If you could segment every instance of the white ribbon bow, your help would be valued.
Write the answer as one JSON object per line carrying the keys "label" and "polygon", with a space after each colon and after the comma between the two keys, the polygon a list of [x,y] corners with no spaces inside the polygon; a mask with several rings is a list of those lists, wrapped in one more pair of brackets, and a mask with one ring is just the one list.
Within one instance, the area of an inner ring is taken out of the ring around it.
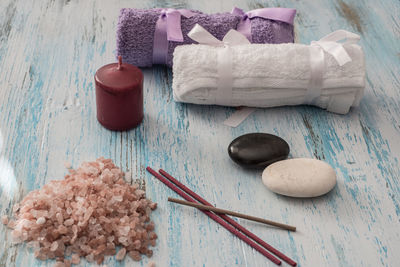
{"label": "white ribbon bow", "polygon": [[242,34],[237,31],[232,29],[224,36],[223,41],[219,40],[210,33],[200,25],[196,24],[188,34],[189,37],[193,40],[201,44],[209,45],[214,46],[240,45],[245,44],[250,44],[250,41]]}
{"label": "white ribbon bow", "polygon": [[[312,41],[310,45],[317,45],[321,47],[325,51],[333,56],[336,60],[341,67],[348,62],[352,61],[346,50],[344,49],[343,44],[355,44],[360,40],[360,36],[351,32],[344,30],[338,30],[331,33],[322,38],[318,41]],[[345,42],[341,43],[338,42],[345,39]]]}
{"label": "white ribbon bow", "polygon": [[[303,103],[309,105],[313,103],[321,94],[322,89],[323,85],[323,75],[325,71],[325,56],[324,52],[326,52],[333,56],[337,62],[339,66],[342,66],[349,62],[353,61],[352,60],[345,49],[343,45],[346,44],[356,44],[360,40],[360,36],[356,34],[349,32],[345,30],[338,30],[331,33],[322,38],[318,41],[312,41],[310,47],[310,61],[311,73],[309,85]],[[345,42],[338,42],[342,40]]]}
{"label": "white ribbon bow", "polygon": [[230,105],[232,98],[232,63],[231,46],[239,45],[250,44],[250,41],[242,34],[237,31],[232,29],[224,36],[223,41],[219,40],[210,33],[208,31],[198,24],[196,24],[188,34],[189,37],[200,44],[209,45],[211,46],[224,47],[218,51],[218,56],[217,60],[218,64],[217,68],[218,72],[218,88],[215,97],[215,103],[222,105]]}

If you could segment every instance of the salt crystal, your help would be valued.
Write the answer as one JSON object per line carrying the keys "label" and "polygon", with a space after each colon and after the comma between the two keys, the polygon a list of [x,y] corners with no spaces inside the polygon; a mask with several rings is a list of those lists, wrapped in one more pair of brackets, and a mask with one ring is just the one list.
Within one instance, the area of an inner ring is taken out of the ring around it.
{"label": "salt crystal", "polygon": [[127,238],[122,236],[118,238],[118,241],[121,243],[126,243],[127,242]]}
{"label": "salt crystal", "polygon": [[44,217],[40,217],[36,220],[36,224],[40,225],[44,224],[46,220],[45,219]]}
{"label": "salt crystal", "polygon": [[80,262],[80,258],[79,254],[73,254],[71,257],[71,263],[74,264],[79,264]]}
{"label": "salt crystal", "polygon": [[68,256],[69,256],[73,253],[72,252],[73,247],[72,246],[68,246],[65,251],[65,255]]}
{"label": "salt crystal", "polygon": [[96,256],[95,259],[95,260],[98,265],[102,263],[104,260],[104,255],[100,254]]}
{"label": "salt crystal", "polygon": [[35,209],[31,210],[30,214],[34,217],[37,218],[41,216],[38,216],[38,214],[37,210],[33,210]]}
{"label": "salt crystal", "polygon": [[50,251],[56,251],[58,247],[58,243],[59,242],[55,241],[51,244]]}
{"label": "salt crystal", "polygon": [[7,227],[12,228],[10,229],[14,229],[16,225],[16,222],[14,221],[9,221],[7,225]]}
{"label": "salt crystal", "polygon": [[7,216],[5,215],[3,215],[1,219],[2,223],[5,225],[7,225],[9,221]]}
{"label": "salt crystal", "polygon": [[116,202],[121,202],[123,199],[123,197],[119,195],[120,196],[113,196],[113,200],[118,201]]}
{"label": "salt crystal", "polygon": [[105,252],[103,253],[106,255],[115,255],[116,253],[115,247],[114,243],[107,243]]}
{"label": "salt crystal", "polygon": [[77,225],[72,225],[72,231],[75,237],[75,234],[76,236],[78,232],[78,228]]}
{"label": "salt crystal", "polygon": [[149,208],[150,206],[151,210],[155,210],[157,207],[157,203],[153,202],[150,204],[149,203]]}
{"label": "salt crystal", "polygon": [[140,240],[136,240],[133,242],[133,246],[137,249],[139,249],[141,246],[141,241]]}
{"label": "salt crystal", "polygon": [[146,256],[150,258],[151,256],[152,258],[153,252],[152,250],[151,250],[147,250],[146,255]]}
{"label": "salt crystal", "polygon": [[140,198],[144,196],[145,195],[145,191],[139,189],[138,191],[137,189],[135,194]]}
{"label": "salt crystal", "polygon": [[64,167],[67,169],[71,169],[72,167],[71,163],[69,162],[64,162]]}
{"label": "salt crystal", "polygon": [[151,239],[156,239],[157,238],[157,234],[154,232],[150,232],[149,237],[149,239],[153,240]]}
{"label": "salt crystal", "polygon": [[137,251],[130,251],[128,254],[132,259],[136,261],[140,261],[141,260],[141,256],[139,252]]}
{"label": "salt crystal", "polygon": [[80,247],[83,252],[88,253],[91,251],[91,247],[87,245],[83,245]]}
{"label": "salt crystal", "polygon": [[28,233],[26,232],[22,232],[22,239],[23,241],[27,241],[28,239]]}
{"label": "salt crystal", "polygon": [[57,214],[56,212],[56,218],[59,224],[63,224],[64,219],[62,213],[58,212]]}
{"label": "salt crystal", "polygon": [[66,267],[64,263],[65,262],[58,261],[52,266],[55,267]]}
{"label": "salt crystal", "polygon": [[123,223],[127,223],[129,221],[129,217],[125,215],[125,216],[120,219],[121,222]]}
{"label": "salt crystal", "polygon": [[98,239],[99,243],[104,244],[107,242],[107,238],[103,235],[99,235],[101,236],[98,236],[97,241]]}
{"label": "salt crystal", "polygon": [[97,247],[93,254],[96,255],[98,255],[104,252],[106,248],[106,245],[105,244],[101,244],[101,245]]}
{"label": "salt crystal", "polygon": [[37,250],[34,252],[34,256],[39,259],[42,260],[46,260],[47,258],[44,254],[39,251],[41,250]]}
{"label": "salt crystal", "polygon": [[66,234],[68,232],[68,228],[63,225],[60,225],[57,230],[59,230],[57,231],[61,234]]}
{"label": "salt crystal", "polygon": [[87,261],[92,262],[94,261],[94,255],[93,254],[89,254],[85,257]]}
{"label": "salt crystal", "polygon": [[98,162],[99,166],[99,169],[102,170],[104,169],[105,165],[103,162]]}
{"label": "salt crystal", "polygon": [[150,231],[154,230],[155,224],[154,226],[154,222],[150,222],[148,225],[147,223],[146,230]]}
{"label": "salt crystal", "polygon": [[[19,203],[14,206],[13,210],[15,221],[9,221],[5,215],[1,218],[3,223],[14,229],[11,235],[16,242],[29,241],[28,246],[35,248],[35,257],[41,260],[56,259],[56,266],[69,266],[80,262],[80,255],[91,261],[102,264],[105,255],[116,255],[116,245],[124,245],[117,253],[116,259],[123,260],[126,254],[137,261],[141,259],[141,254],[152,255],[152,251],[148,249],[149,244],[155,246],[157,236],[154,232],[154,223],[150,221],[150,212],[158,206],[145,198],[145,191],[139,190],[139,186],[127,184],[123,179],[125,174],[108,159],[101,158],[94,162],[85,162],[76,170],[70,169],[64,180],[51,181],[40,189],[31,192]],[[71,260],[66,260],[65,257],[71,255]]]}
{"label": "salt crystal", "polygon": [[130,227],[128,226],[123,226],[119,228],[119,233],[123,236],[127,236],[129,233]]}
{"label": "salt crystal", "polygon": [[71,261],[69,260],[64,260],[65,267],[71,267]]}
{"label": "salt crystal", "polygon": [[66,210],[67,214],[71,214],[72,213],[72,209],[68,207]]}
{"label": "salt crystal", "polygon": [[77,237],[78,232],[78,228],[77,225],[72,225],[72,228],[73,236],[70,241],[71,244],[74,244]]}
{"label": "salt crystal", "polygon": [[18,211],[20,209],[20,205],[18,203],[13,206],[13,211],[14,213]]}
{"label": "salt crystal", "polygon": [[71,226],[74,222],[75,221],[71,218],[72,219],[65,220],[64,223],[65,226]]}
{"label": "salt crystal", "polygon": [[119,250],[115,257],[116,259],[116,260],[120,261],[123,260],[126,254],[126,250],[127,249],[123,248]]}
{"label": "salt crystal", "polygon": [[126,171],[124,177],[125,175],[125,180],[129,183],[131,183],[133,175],[131,171]]}

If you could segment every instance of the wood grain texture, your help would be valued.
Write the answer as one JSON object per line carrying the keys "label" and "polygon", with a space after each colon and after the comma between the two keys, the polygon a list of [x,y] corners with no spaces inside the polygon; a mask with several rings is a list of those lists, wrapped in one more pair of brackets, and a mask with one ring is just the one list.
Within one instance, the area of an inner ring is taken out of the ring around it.
{"label": "wood grain texture", "polygon": [[[244,220],[238,221],[272,245],[298,261],[300,266],[397,266],[400,262],[400,165],[400,5],[398,0],[376,1],[372,0],[358,1],[343,0],[263,1],[240,0],[208,1],[183,0],[165,1],[102,1],[86,0],[44,1],[1,0],[0,5],[0,214],[11,214],[10,208],[30,191],[39,188],[52,179],[61,179],[66,172],[63,162],[70,162],[75,168],[82,162],[102,156],[112,158],[123,170],[132,172],[132,178],[145,183],[147,196],[160,205],[153,215],[159,240],[152,259],[160,266],[274,266],[261,255],[196,210],[167,203],[167,197],[176,195],[145,172],[145,167],[162,168],[171,173],[210,202],[218,206],[248,213],[297,226],[298,231],[294,233],[277,230]],[[343,116],[334,114],[312,107],[284,107],[258,110],[237,128],[228,128],[221,123],[235,110],[231,108],[182,104],[173,102],[171,89],[172,73],[167,68],[159,67],[144,70],[145,119],[139,128],[124,133],[110,132],[96,122],[93,75],[98,67],[115,60],[115,30],[119,9],[123,7],[151,8],[156,7],[192,8],[208,12],[230,11],[234,5],[246,10],[276,6],[297,8],[298,12],[295,22],[296,42],[308,43],[341,28],[362,34],[361,46],[365,49],[367,68],[367,86],[360,107]],[[254,131],[278,134],[291,145],[291,157],[315,157],[325,160],[337,170],[338,185],[327,196],[311,199],[295,199],[277,195],[267,190],[262,184],[260,171],[243,170],[230,161],[226,149],[231,140],[240,135]],[[52,261],[42,263],[23,245],[12,245],[10,231],[0,225],[0,266],[52,266]],[[127,259],[121,263],[107,257],[106,266],[146,266],[148,258],[139,263]],[[90,266],[86,261],[81,266]]]}

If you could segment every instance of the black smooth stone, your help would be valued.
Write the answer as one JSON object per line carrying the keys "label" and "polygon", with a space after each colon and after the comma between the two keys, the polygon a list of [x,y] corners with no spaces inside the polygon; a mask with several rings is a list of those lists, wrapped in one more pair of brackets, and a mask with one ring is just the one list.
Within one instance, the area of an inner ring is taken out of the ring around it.
{"label": "black smooth stone", "polygon": [[228,152],[231,159],[240,166],[247,168],[263,168],[277,161],[282,160],[287,158],[289,153],[289,146],[286,141],[279,137],[274,135],[263,133],[249,133],[241,136],[233,140],[228,147]]}

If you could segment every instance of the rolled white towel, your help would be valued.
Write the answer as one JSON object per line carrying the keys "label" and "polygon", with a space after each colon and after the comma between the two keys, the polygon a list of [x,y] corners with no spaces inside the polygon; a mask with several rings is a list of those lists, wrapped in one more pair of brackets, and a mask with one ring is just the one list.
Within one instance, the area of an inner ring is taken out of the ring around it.
{"label": "rolled white towel", "polygon": [[[223,46],[196,44],[179,46],[175,50],[173,60],[173,93],[175,101],[199,104],[212,104],[230,106],[268,107],[291,105],[311,104],[335,113],[345,114],[349,111],[350,107],[358,105],[363,94],[365,83],[365,68],[364,55],[361,47],[353,42],[340,45],[352,60],[341,66],[332,54],[321,49],[323,55],[321,78],[317,92],[310,100],[310,79],[316,75],[312,67],[315,55],[315,49],[320,49],[318,46],[298,44],[256,44],[230,45],[226,42]],[[230,56],[230,69],[226,70],[229,74],[231,91],[225,92],[221,100],[221,61],[221,52],[228,47]],[[329,40],[328,45],[335,43]],[[342,31],[347,34],[354,34]]]}

